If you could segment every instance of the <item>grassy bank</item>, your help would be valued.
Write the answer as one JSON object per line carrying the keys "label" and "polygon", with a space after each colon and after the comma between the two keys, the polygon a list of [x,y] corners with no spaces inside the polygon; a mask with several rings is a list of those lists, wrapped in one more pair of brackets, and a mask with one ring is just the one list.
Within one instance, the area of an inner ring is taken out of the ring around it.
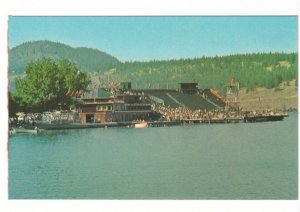
{"label": "grassy bank", "polygon": [[295,80],[288,82],[288,84],[282,82],[279,87],[270,89],[264,88],[257,88],[253,91],[246,92],[246,89],[241,89],[239,93],[239,98],[241,107],[246,108],[249,110],[265,110],[263,109],[279,110],[298,109],[298,88],[295,83],[297,81]]}

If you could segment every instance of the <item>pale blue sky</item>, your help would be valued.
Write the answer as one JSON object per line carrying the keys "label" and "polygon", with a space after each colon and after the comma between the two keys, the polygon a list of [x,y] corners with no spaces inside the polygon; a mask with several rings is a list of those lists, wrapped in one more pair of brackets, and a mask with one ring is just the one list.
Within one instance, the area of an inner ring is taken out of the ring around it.
{"label": "pale blue sky", "polygon": [[294,16],[214,16],[200,17],[202,16],[174,17],[91,17],[27,17],[9,16],[9,47],[11,48],[24,42],[38,40],[48,40],[61,42],[76,48],[80,46],[95,48],[108,53],[116,57],[122,61],[137,60],[141,61],[157,59],[159,60],[166,59],[190,58],[206,56],[224,55],[242,53],[265,52],[298,52],[298,31],[297,24],[298,18]]}

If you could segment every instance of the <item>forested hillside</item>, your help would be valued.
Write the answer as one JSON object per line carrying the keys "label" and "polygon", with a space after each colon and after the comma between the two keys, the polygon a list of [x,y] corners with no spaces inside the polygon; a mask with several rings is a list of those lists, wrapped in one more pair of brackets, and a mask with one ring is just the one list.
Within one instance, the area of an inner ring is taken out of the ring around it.
{"label": "forested hillside", "polygon": [[140,62],[136,61],[130,62],[121,62],[114,57],[95,49],[83,48],[73,48],[63,44],[46,41],[37,41],[35,42],[28,42],[14,48],[10,51],[9,58],[10,80],[13,81],[15,75],[23,74],[27,63],[42,57],[49,57],[58,60],[63,58],[68,59],[76,64],[81,71],[87,72],[91,75],[92,81],[97,84],[111,82],[117,82],[128,81],[132,82],[133,87],[144,88],[177,88],[179,82],[197,82],[200,88],[204,88],[211,87],[222,91],[231,78],[235,77],[242,87],[252,90],[257,87],[276,88],[280,83],[289,81],[293,79],[297,79],[298,57],[298,53],[265,53],[243,54],[224,56],[206,57],[172,60]]}
{"label": "forested hillside", "polygon": [[58,61],[61,59],[67,59],[75,63],[81,71],[86,72],[97,71],[101,70],[102,71],[109,69],[121,63],[114,57],[104,52],[102,52],[96,49],[86,48],[85,47],[73,48],[67,45],[60,43],[49,41],[34,41],[32,42],[27,42],[20,45],[11,49],[9,53],[9,65],[10,73],[14,75],[19,75],[23,74],[26,66],[30,62],[35,61],[44,57],[48,57]]}
{"label": "forested hillside", "polygon": [[251,90],[256,87],[261,87],[272,88],[276,87],[282,82],[286,82],[297,78],[297,53],[258,53],[256,54],[245,54],[217,57],[206,57],[190,59],[171,60],[165,61],[135,62],[125,62],[115,69],[96,75],[100,81],[112,80],[117,81],[124,80],[133,82],[133,86],[154,86],[162,88],[167,87],[177,87],[179,82],[198,82],[200,88],[212,87],[220,90],[234,77],[240,82],[240,87],[245,87]]}

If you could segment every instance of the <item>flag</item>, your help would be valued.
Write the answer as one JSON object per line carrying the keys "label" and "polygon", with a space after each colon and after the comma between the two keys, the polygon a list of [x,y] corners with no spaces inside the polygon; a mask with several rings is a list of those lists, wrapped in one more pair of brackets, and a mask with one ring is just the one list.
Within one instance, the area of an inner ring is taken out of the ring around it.
{"label": "flag", "polygon": [[70,95],[71,96],[73,97],[75,93],[75,91],[72,91]]}
{"label": "flag", "polygon": [[84,96],[84,91],[82,90],[81,89],[79,97],[83,98]]}
{"label": "flag", "polygon": [[78,97],[80,97],[82,95],[82,91],[80,90],[79,89],[77,96]]}
{"label": "flag", "polygon": [[71,93],[70,89],[68,92],[67,90],[67,94],[66,92],[65,96],[69,96]]}

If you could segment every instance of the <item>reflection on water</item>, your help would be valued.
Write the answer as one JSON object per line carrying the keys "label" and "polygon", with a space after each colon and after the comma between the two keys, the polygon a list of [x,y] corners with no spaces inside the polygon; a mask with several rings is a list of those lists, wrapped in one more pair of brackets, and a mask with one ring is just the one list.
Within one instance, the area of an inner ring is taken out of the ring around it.
{"label": "reflection on water", "polygon": [[134,129],[120,128],[98,129],[89,129],[45,132],[39,135],[18,135],[10,137],[9,146],[9,198],[52,198],[59,199],[63,198],[94,199],[297,199],[297,190],[298,186],[297,177],[297,115],[294,114],[284,120],[279,122],[199,125],[181,126],[160,128]]}

